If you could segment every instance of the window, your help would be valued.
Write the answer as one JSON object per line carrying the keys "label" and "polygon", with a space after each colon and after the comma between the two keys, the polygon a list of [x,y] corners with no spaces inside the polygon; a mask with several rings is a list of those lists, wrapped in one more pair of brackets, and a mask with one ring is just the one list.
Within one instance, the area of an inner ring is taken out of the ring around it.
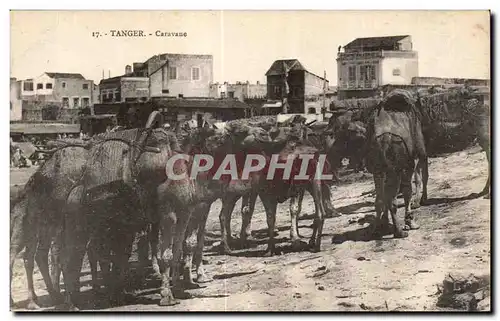
{"label": "window", "polygon": [[43,89],[43,84],[42,83],[38,83],[37,86],[37,91],[39,89]]}
{"label": "window", "polygon": [[62,82],[62,88],[66,88],[66,82]]}
{"label": "window", "polygon": [[397,69],[393,69],[393,75],[396,76],[400,76],[401,74],[401,72],[399,68],[395,68]]}
{"label": "window", "polygon": [[375,65],[371,65],[367,67],[369,67],[369,73],[368,71],[369,79],[370,80],[375,80],[376,78],[376,69]]}
{"label": "window", "polygon": [[168,79],[175,80],[173,79],[177,79],[177,68],[175,67],[168,67]]}
{"label": "window", "polygon": [[120,102],[121,100],[121,93],[119,92],[115,92],[114,97],[115,97],[115,101]]}
{"label": "window", "polygon": [[89,107],[90,103],[90,99],[87,97],[86,97],[82,99],[82,103],[84,108]]}
{"label": "window", "polygon": [[355,81],[356,79],[356,66],[349,66],[348,69],[348,77],[349,81]]}
{"label": "window", "polygon": [[82,89],[87,90],[88,90],[88,84],[83,84],[82,87]]}
{"label": "window", "polygon": [[69,99],[68,97],[64,97],[63,96],[62,101],[63,108],[68,108],[69,106]]}
{"label": "window", "polygon": [[34,89],[34,83],[32,82],[24,82],[23,85],[23,90],[26,91],[33,91]]}
{"label": "window", "polygon": [[360,67],[360,74],[361,80],[366,81],[370,81],[375,79],[375,66],[371,65],[365,65]]}
{"label": "window", "polygon": [[10,103],[10,110],[14,109],[13,108],[13,105],[11,101]]}
{"label": "window", "polygon": [[73,100],[73,106],[74,108],[79,107],[80,103],[80,98],[78,97],[74,97]]}
{"label": "window", "polygon": [[196,67],[193,67],[192,70],[192,80],[196,80],[194,81],[200,80],[200,68]]}
{"label": "window", "polygon": [[230,91],[229,93],[228,91],[228,98],[234,98],[234,91]]}
{"label": "window", "polygon": [[226,94],[225,92],[221,92],[221,98],[225,98]]}
{"label": "window", "polygon": [[292,96],[296,98],[300,98],[301,90],[301,88],[299,87],[293,87],[292,90]]}
{"label": "window", "polygon": [[164,94],[168,94],[169,92],[169,90],[167,89],[163,89],[162,92]]}
{"label": "window", "polygon": [[45,88],[48,89],[52,89],[53,87],[52,88],[52,83],[46,83]]}

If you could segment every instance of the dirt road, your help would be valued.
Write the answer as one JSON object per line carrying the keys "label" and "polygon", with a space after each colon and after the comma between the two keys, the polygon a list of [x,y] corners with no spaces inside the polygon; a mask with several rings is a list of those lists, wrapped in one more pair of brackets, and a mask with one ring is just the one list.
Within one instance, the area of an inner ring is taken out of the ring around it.
{"label": "dirt road", "polygon": [[[86,308],[132,311],[138,310],[203,311],[334,311],[393,310],[406,311],[437,310],[437,284],[441,284],[446,274],[452,272],[469,272],[478,275],[490,275],[490,200],[481,198],[468,200],[464,198],[471,193],[481,191],[487,179],[487,163],[484,153],[475,148],[430,160],[429,204],[415,211],[421,229],[411,232],[407,239],[393,239],[389,234],[382,240],[366,240],[366,230],[374,216],[374,197],[369,193],[374,187],[369,174],[351,174],[342,178],[343,183],[331,190],[335,206],[344,214],[340,217],[326,219],[321,253],[289,252],[289,226],[288,201],[280,205],[278,211],[279,245],[284,254],[269,258],[261,257],[267,239],[265,214],[259,201],[251,224],[257,241],[253,248],[238,251],[237,256],[221,256],[212,250],[212,244],[219,241],[220,231],[218,220],[220,201],[212,206],[207,228],[209,236],[205,247],[206,271],[214,280],[201,289],[190,290],[194,297],[173,307],[159,307],[158,282],[151,281],[148,289],[141,290],[129,305],[110,308],[104,297],[87,302]],[[21,307],[26,295],[26,283],[22,260],[18,259],[15,266],[13,287],[14,299]],[[302,236],[309,237],[313,206],[311,197],[306,195],[301,219],[299,225]],[[40,274],[36,272],[35,279],[41,305],[51,309]],[[232,230],[234,234],[238,234],[241,222],[238,204],[233,215]],[[87,272],[83,280],[90,278]]]}

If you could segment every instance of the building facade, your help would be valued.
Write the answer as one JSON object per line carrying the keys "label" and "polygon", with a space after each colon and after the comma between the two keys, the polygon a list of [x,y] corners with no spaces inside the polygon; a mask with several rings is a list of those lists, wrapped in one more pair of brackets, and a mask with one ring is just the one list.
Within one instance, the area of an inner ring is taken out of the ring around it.
{"label": "building facade", "polygon": [[138,70],[142,75],[147,67],[147,74],[150,80],[150,97],[176,97],[209,98],[210,85],[213,81],[213,55],[183,54],[173,54],[167,53],[154,56],[144,63],[143,68]]}
{"label": "building facade", "polygon": [[252,84],[248,82],[237,82],[234,84],[230,84],[226,82],[222,84],[216,83],[210,84],[210,97],[213,98],[223,99],[226,98],[232,99],[236,99],[242,102],[251,99],[265,99],[267,95],[267,85],[259,82]]}
{"label": "building facade", "polygon": [[149,93],[149,79],[146,77],[119,76],[102,80],[99,85],[99,93],[100,91],[99,99],[100,103],[112,103],[148,101],[150,96]]}
{"label": "building facade", "polygon": [[153,98],[206,98],[210,97],[210,84],[213,80],[213,55],[172,54],[168,53],[153,56],[143,63],[135,62],[131,65],[126,65],[124,75],[101,80],[99,87],[99,99],[102,104],[112,103],[135,102],[143,102],[151,100]]}
{"label": "building facade", "polygon": [[90,107],[93,103],[92,99],[93,97],[94,84],[92,80],[85,79],[81,74],[69,73],[51,73],[47,72],[37,77],[21,81],[21,99],[27,101],[34,101],[39,102],[41,106],[45,103],[61,104],[62,108],[83,108]]}
{"label": "building facade", "polygon": [[18,121],[22,119],[22,111],[21,86],[21,82],[16,79],[11,77],[10,80],[10,120],[13,121]]}
{"label": "building facade", "polygon": [[337,58],[339,99],[356,98],[364,98],[376,95],[377,87],[390,84],[397,85],[404,85],[411,84],[412,78],[418,77],[418,53],[414,51],[411,36],[407,35],[398,36],[358,38],[343,47],[343,52],[339,50]]}
{"label": "building facade", "polygon": [[275,61],[266,73],[267,81],[267,99],[273,101],[282,101],[286,98],[289,108],[288,113],[307,113],[306,101],[315,101],[321,98],[329,86],[329,81],[323,77],[318,76],[310,72],[296,59],[289,59],[287,60],[279,60]]}

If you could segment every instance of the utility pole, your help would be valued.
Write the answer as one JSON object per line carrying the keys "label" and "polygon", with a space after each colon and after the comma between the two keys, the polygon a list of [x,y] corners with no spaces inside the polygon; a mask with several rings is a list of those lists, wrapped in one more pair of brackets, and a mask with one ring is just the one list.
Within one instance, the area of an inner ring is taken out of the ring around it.
{"label": "utility pole", "polygon": [[325,118],[326,114],[326,88],[327,84],[326,79],[326,70],[324,70],[323,90],[323,104],[322,109],[323,119]]}

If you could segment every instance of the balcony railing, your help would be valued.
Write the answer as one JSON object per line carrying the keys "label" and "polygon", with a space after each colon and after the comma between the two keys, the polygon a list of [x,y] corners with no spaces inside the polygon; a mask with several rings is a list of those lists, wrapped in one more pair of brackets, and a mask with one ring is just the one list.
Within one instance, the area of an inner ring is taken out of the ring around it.
{"label": "balcony railing", "polygon": [[370,52],[348,52],[338,53],[338,59],[341,60],[353,60],[370,59],[374,59],[383,57],[382,55],[382,51],[372,51]]}
{"label": "balcony railing", "polygon": [[350,90],[374,89],[378,87],[378,83],[377,80],[358,80],[356,81],[341,81],[339,84],[339,89]]}
{"label": "balcony railing", "polygon": [[338,53],[338,60],[355,60],[374,59],[387,57],[404,58],[417,58],[417,51],[392,51],[380,50],[378,51],[356,52],[344,52]]}

